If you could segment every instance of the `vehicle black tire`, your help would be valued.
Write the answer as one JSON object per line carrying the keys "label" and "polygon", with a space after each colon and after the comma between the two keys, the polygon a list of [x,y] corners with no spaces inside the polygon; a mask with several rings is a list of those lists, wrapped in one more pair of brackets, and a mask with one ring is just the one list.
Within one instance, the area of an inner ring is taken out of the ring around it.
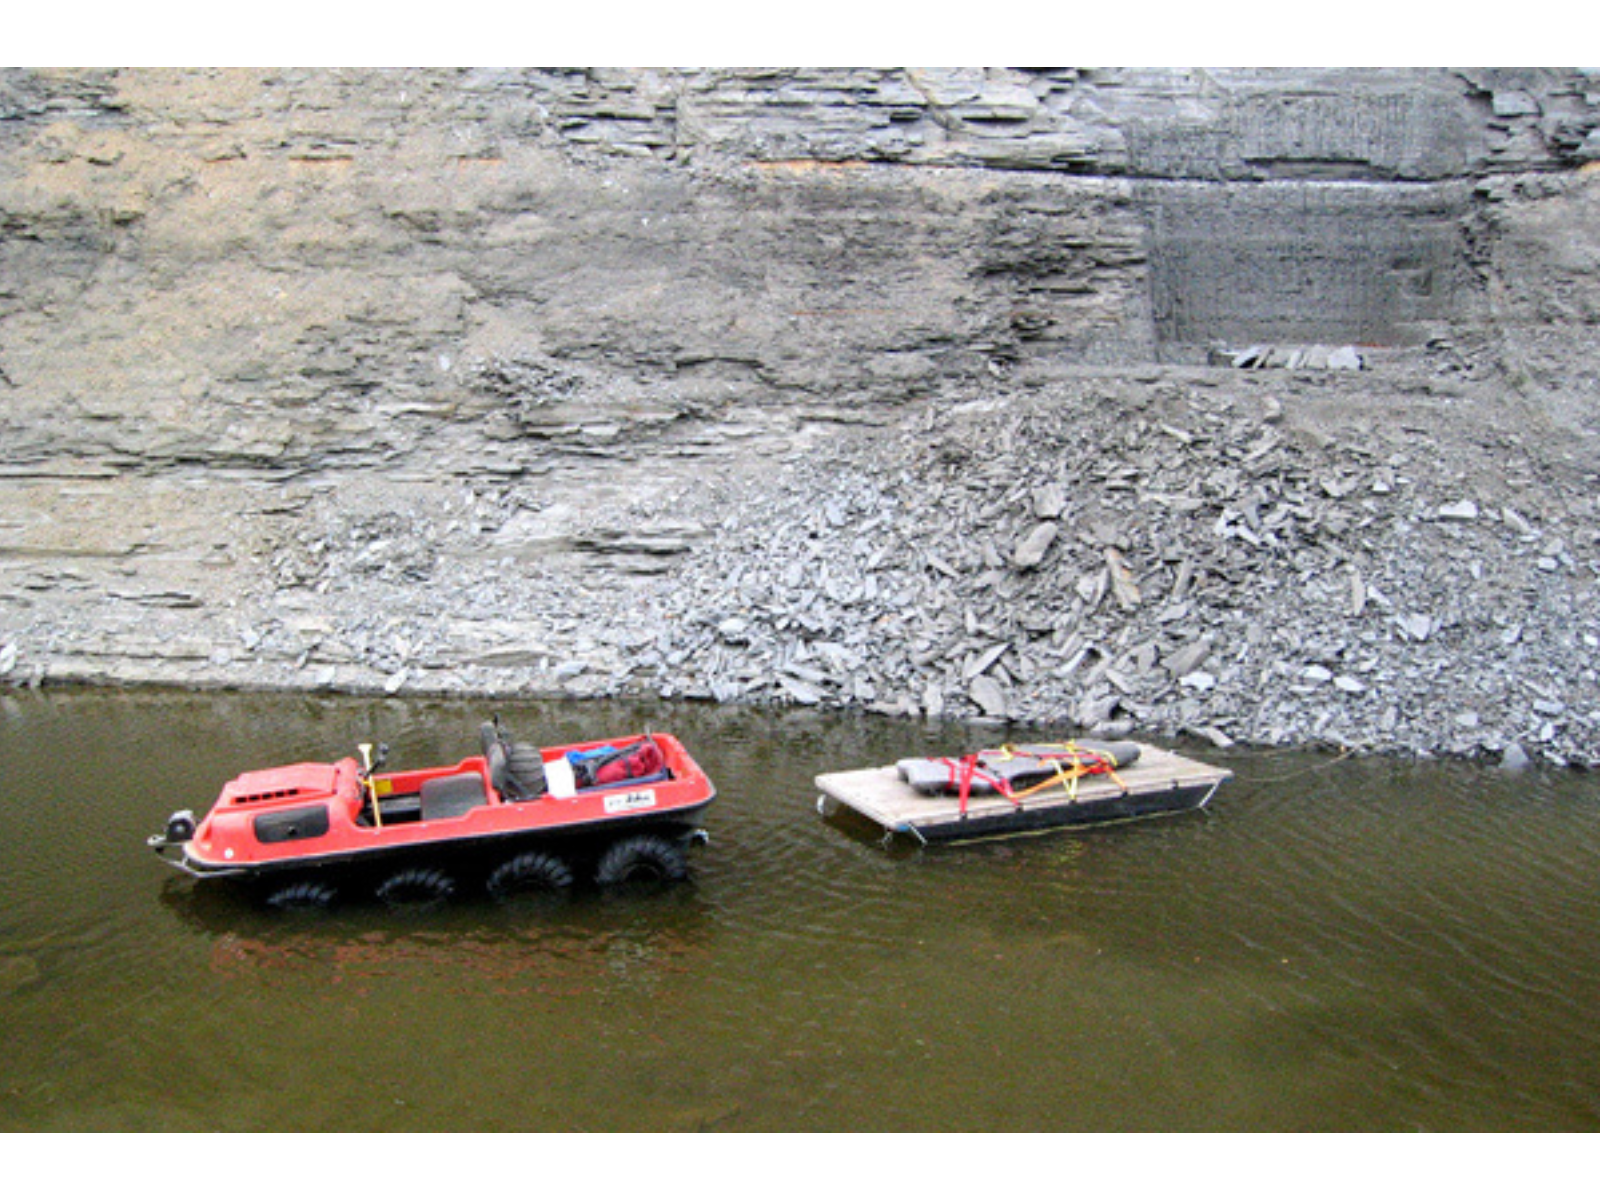
{"label": "vehicle black tire", "polygon": [[572,871],[558,855],[542,851],[530,851],[511,858],[493,871],[487,881],[487,890],[496,900],[504,902],[526,897],[555,897],[567,892],[574,880]]}
{"label": "vehicle black tire", "polygon": [[329,883],[313,880],[302,880],[281,886],[267,895],[265,903],[269,907],[282,912],[317,911],[331,909],[337,900],[337,889]]}
{"label": "vehicle black tire", "polygon": [[687,859],[681,847],[668,839],[654,835],[638,835],[620,840],[609,847],[602,856],[596,869],[596,882],[602,886],[639,883],[667,883],[683,881],[688,875]]}
{"label": "vehicle black tire", "polygon": [[399,911],[425,911],[440,907],[450,899],[455,890],[454,882],[446,872],[432,868],[414,867],[400,870],[383,882],[377,889],[377,898],[390,908]]}

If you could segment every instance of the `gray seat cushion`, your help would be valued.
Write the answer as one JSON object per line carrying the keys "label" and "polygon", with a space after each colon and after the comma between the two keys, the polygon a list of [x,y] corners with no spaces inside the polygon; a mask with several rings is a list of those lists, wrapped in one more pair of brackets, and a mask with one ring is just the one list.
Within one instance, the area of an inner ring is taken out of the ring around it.
{"label": "gray seat cushion", "polygon": [[488,801],[483,777],[474,771],[430,780],[423,784],[420,792],[422,820],[427,820],[459,816]]}

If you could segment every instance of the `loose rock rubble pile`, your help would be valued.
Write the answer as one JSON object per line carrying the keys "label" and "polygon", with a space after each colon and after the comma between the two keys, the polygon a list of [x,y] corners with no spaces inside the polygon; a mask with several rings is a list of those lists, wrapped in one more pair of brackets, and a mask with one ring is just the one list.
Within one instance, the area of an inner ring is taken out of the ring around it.
{"label": "loose rock rubble pile", "polygon": [[856,705],[900,714],[1064,722],[1098,733],[1195,734],[1225,744],[1325,744],[1364,750],[1594,763],[1600,756],[1600,694],[1591,660],[1600,642],[1592,475],[1566,511],[1519,508],[1518,475],[1543,469],[1518,452],[1517,438],[1492,435],[1463,462],[1383,419],[1352,440],[1328,440],[1285,425],[1277,401],[1170,385],[1126,394],[935,406],[898,427],[843,439],[832,456],[791,461],[780,479],[721,496],[714,536],[673,579],[653,609],[663,649],[640,656],[634,666],[668,693],[797,704]]}
{"label": "loose rock rubble pile", "polygon": [[[1142,378],[1108,375],[845,414],[839,410],[759,435],[698,424],[665,443],[515,476],[433,476],[358,469],[231,494],[209,481],[216,517],[195,524],[190,541],[61,561],[19,558],[6,568],[14,591],[0,635],[0,680],[15,686],[69,680],[456,694],[689,697],[713,702],[858,708],[905,717],[1047,724],[1102,735],[1198,736],[1219,745],[1321,745],[1367,752],[1600,765],[1599,487],[1582,435],[1511,420],[1506,402],[1478,405],[1415,380],[1377,397],[1365,374],[1320,375],[1151,370]],[[131,503],[135,478],[65,488],[57,503]]]}

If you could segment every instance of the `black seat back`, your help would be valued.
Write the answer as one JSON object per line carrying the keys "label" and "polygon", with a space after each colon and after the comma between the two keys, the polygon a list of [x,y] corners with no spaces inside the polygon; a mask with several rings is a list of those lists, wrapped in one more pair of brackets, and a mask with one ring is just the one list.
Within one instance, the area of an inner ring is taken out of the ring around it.
{"label": "black seat back", "polygon": [[508,792],[510,783],[508,757],[503,744],[496,739],[487,749],[485,756],[488,761],[490,782],[495,791],[503,795]]}

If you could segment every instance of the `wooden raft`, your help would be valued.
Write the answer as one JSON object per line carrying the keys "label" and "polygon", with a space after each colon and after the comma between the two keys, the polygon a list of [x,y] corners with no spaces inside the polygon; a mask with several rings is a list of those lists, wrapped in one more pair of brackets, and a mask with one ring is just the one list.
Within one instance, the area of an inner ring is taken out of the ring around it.
{"label": "wooden raft", "polygon": [[890,833],[906,833],[923,842],[958,840],[1057,827],[1143,818],[1202,808],[1232,773],[1156,747],[1140,744],[1140,755],[1132,765],[1110,774],[1089,775],[1077,779],[1073,788],[1053,786],[1017,800],[994,794],[968,796],[964,814],[959,795],[925,795],[910,788],[892,765],[825,774],[814,779],[824,799],[849,808]]}

